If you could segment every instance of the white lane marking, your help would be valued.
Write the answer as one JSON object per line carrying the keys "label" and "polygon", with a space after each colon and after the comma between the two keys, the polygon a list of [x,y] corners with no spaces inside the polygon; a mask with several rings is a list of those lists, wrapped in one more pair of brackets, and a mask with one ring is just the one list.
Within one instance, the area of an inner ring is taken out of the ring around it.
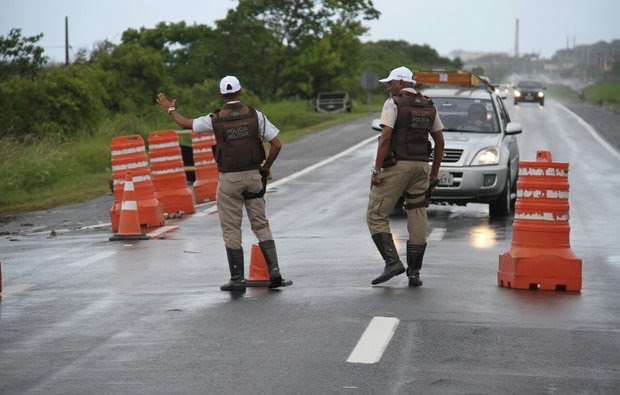
{"label": "white lane marking", "polygon": [[350,363],[360,363],[371,364],[379,362],[399,323],[399,319],[392,317],[374,317],[371,321],[353,350],[347,360]]}
{"label": "white lane marking", "polygon": [[[112,223],[103,223],[101,224],[91,225],[73,229],[59,229],[57,230],[50,228],[44,231],[40,231],[27,233],[23,234],[27,236],[35,235],[48,234],[53,231],[57,234],[83,230],[88,230],[101,228],[110,227]],[[46,226],[42,226],[38,228],[48,227]]]}
{"label": "white lane marking", "polygon": [[217,206],[214,206],[204,211],[205,215],[209,215],[216,212],[217,210]]}
{"label": "white lane marking", "polygon": [[429,236],[427,237],[427,241],[441,241],[443,238],[447,230],[444,228],[434,228],[431,232]]}
{"label": "white lane marking", "polygon": [[178,229],[178,226],[174,225],[170,225],[168,226],[163,226],[153,231],[146,234],[148,236],[152,238],[156,238],[165,233]]}
{"label": "white lane marking", "polygon": [[199,213],[195,214],[195,216],[199,216],[200,217],[208,215],[217,210],[215,201],[209,201],[209,202],[202,204],[205,205],[209,205],[209,207],[203,211],[202,211]]}
{"label": "white lane marking", "polygon": [[27,230],[23,233],[29,234],[33,234],[41,229],[47,228],[46,227],[46,225],[42,225],[40,226],[34,227]]}
{"label": "white lane marking", "polygon": [[102,252],[94,255],[85,259],[70,264],[67,266],[74,267],[82,267],[96,262],[116,254],[117,251],[104,251]]}
{"label": "white lane marking", "polygon": [[18,285],[4,286],[2,291],[3,291],[0,295],[1,299],[1,295],[16,294],[27,290],[33,287],[33,285],[31,284],[20,284]]}
{"label": "white lane marking", "polygon": [[608,256],[607,258],[607,262],[611,264],[620,265],[620,255],[615,255],[613,256]]}
{"label": "white lane marking", "polygon": [[267,186],[267,190],[271,189],[297,178],[334,161],[352,152],[373,141],[377,141],[377,136],[374,136],[363,141],[335,155],[324,160],[299,171],[279,180],[272,183]]}
{"label": "white lane marking", "polygon": [[620,159],[620,153],[613,146],[603,139],[595,129],[578,115],[563,105],[560,104],[560,107],[573,116],[592,136],[600,144],[609,152],[618,159]]}

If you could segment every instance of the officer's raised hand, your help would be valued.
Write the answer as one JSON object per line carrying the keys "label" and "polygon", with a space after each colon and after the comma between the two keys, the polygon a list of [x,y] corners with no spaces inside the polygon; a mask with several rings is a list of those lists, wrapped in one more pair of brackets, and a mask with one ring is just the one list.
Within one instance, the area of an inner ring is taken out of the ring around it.
{"label": "officer's raised hand", "polygon": [[185,129],[191,129],[193,126],[193,119],[186,118],[180,114],[176,110],[176,98],[171,101],[167,98],[165,94],[161,92],[159,92],[156,100],[161,106],[173,119],[176,123]]}
{"label": "officer's raised hand", "polygon": [[171,109],[176,107],[176,98],[171,101],[167,98],[165,94],[161,92],[159,92],[157,96],[157,100],[156,100],[161,106],[163,108],[167,111],[170,111]]}

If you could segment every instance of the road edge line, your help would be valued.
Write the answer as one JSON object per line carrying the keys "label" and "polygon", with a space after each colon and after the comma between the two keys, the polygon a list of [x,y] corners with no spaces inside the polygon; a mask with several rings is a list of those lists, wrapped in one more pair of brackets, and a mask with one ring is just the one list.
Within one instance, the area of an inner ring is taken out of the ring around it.
{"label": "road edge line", "polygon": [[620,152],[603,138],[600,135],[593,126],[588,123],[582,118],[577,114],[562,104],[558,103],[563,109],[574,117],[595,139],[600,144],[615,157],[620,160]]}
{"label": "road edge line", "polygon": [[267,190],[269,190],[299,177],[328,164],[350,153],[355,151],[371,142],[377,140],[377,136],[373,136],[362,141],[337,154],[336,154],[321,161],[305,168],[299,171],[267,185]]}

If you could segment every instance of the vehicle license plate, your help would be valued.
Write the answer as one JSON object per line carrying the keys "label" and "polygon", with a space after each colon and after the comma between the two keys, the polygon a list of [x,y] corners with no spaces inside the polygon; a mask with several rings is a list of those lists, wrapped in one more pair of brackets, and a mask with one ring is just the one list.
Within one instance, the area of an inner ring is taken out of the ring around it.
{"label": "vehicle license plate", "polygon": [[439,186],[449,186],[453,185],[453,175],[450,173],[439,173]]}

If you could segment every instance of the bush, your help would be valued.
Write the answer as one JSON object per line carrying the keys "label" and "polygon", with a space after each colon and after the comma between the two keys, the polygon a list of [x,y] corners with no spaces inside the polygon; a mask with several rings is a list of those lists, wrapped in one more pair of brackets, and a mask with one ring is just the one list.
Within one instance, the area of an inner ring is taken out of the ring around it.
{"label": "bush", "polygon": [[85,66],[78,65],[67,68],[53,67],[34,79],[19,77],[13,77],[0,84],[0,108],[4,108],[0,115],[0,137],[15,137],[23,140],[32,137],[42,138],[46,136],[55,136],[62,139],[75,135],[92,133],[106,113],[103,103],[104,91],[93,70]]}
{"label": "bush", "polygon": [[167,75],[162,55],[153,49],[141,47],[135,44],[122,44],[114,49],[111,53],[100,54],[97,62],[105,73],[105,85],[107,93],[107,100],[106,105],[111,111],[133,113],[139,112],[148,107],[154,102],[159,87],[171,85],[170,79]]}

